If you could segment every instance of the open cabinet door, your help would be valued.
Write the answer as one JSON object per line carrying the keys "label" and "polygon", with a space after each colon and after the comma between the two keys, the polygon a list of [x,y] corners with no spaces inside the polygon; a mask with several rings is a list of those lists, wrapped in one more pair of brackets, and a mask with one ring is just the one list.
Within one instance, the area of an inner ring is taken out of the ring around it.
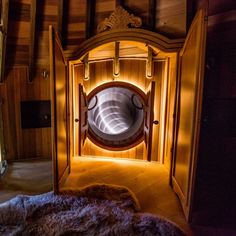
{"label": "open cabinet door", "polygon": [[70,170],[69,139],[69,130],[68,97],[68,77],[67,64],[63,52],[59,38],[52,26],[49,26],[49,37],[50,71],[50,81],[51,103],[52,125],[52,156],[53,160],[54,180],[54,191],[57,192],[60,190],[60,186],[64,183],[68,175]]}
{"label": "open cabinet door", "polygon": [[146,148],[146,159],[151,162],[152,144],[153,126],[154,116],[154,103],[155,87],[155,83],[153,80],[150,84],[149,89],[147,93],[147,97],[146,104],[145,112],[144,131],[144,140]]}
{"label": "open cabinet door", "polygon": [[79,84],[79,155],[81,156],[83,153],[83,149],[87,135],[88,127],[88,109],[87,100],[87,96],[85,92],[84,88],[82,84]]}
{"label": "open cabinet door", "polygon": [[177,88],[177,118],[175,138],[174,153],[172,175],[172,181],[173,187],[180,200],[186,217],[188,221],[191,221],[191,209],[193,200],[193,196],[198,150],[200,123],[202,103],[203,80],[204,72],[205,43],[206,39],[206,29],[205,12],[204,10],[200,10],[194,19],[187,36],[184,46],[180,52],[179,63],[179,74]]}

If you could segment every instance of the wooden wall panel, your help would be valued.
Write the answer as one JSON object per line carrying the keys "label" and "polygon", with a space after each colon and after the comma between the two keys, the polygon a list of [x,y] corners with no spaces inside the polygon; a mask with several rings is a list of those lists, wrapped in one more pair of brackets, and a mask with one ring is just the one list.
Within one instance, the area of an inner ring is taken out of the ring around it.
{"label": "wooden wall panel", "polygon": [[50,128],[21,129],[21,118],[20,103],[21,101],[38,100],[49,100],[49,80],[46,80],[41,77],[41,70],[37,71],[37,78],[34,82],[30,83],[28,81],[28,67],[17,67],[12,69],[8,75],[5,82],[0,85],[0,91],[4,101],[3,108],[4,131],[4,135],[6,151],[6,159],[12,159],[37,158],[49,158],[51,155],[51,141]]}
{"label": "wooden wall panel", "polygon": [[156,6],[156,28],[157,32],[159,32],[171,38],[181,38],[185,37],[186,33],[186,0],[158,0]]}

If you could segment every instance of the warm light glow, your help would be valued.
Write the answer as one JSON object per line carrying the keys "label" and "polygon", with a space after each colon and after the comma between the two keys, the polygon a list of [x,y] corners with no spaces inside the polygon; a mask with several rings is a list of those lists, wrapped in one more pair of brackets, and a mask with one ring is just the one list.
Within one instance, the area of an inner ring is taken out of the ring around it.
{"label": "warm light glow", "polygon": [[[88,138],[87,137],[85,144],[85,151],[84,155],[89,156],[91,155],[89,154],[88,153],[87,155],[86,150],[92,149],[96,154],[97,155],[93,154],[97,157],[113,158],[118,159],[116,158],[132,160],[133,159],[143,159],[143,153],[142,156],[137,156],[137,154],[135,150],[139,149],[143,149],[144,145],[144,142],[142,142],[134,147],[126,150],[120,151],[112,151],[101,148],[95,144]],[[133,154],[134,152],[134,156]]]}
{"label": "warm light glow", "polygon": [[160,127],[160,162],[163,163],[164,163],[164,153],[165,141],[166,123],[166,115],[167,101],[167,97],[168,79],[169,79],[168,74],[168,60],[165,64],[164,76],[163,85],[162,95],[161,110],[160,124],[162,124]]}
{"label": "warm light glow", "polygon": [[74,156],[74,160],[72,161],[84,161],[93,161],[110,162],[123,164],[128,165],[128,164],[132,165],[136,162],[138,164],[143,163],[144,165],[147,164],[147,165],[154,164],[161,164],[158,162],[149,162],[145,160],[136,159],[120,158],[107,157],[93,156],[88,156],[84,157],[78,156]]}

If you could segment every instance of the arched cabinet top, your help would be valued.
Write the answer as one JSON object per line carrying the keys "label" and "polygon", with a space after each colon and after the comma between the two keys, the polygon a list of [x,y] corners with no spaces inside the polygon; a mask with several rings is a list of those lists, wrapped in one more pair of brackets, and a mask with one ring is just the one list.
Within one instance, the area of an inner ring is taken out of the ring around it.
{"label": "arched cabinet top", "polygon": [[100,33],[90,38],[82,43],[76,50],[72,51],[65,51],[65,53],[67,60],[72,62],[72,65],[78,61],[85,55],[90,51],[98,47],[107,43],[115,42],[120,41],[127,41],[140,42],[152,47],[156,48],[164,53],[178,52],[182,47],[185,39],[170,39],[160,34],[150,31],[142,29],[135,29],[131,29],[113,30]]}

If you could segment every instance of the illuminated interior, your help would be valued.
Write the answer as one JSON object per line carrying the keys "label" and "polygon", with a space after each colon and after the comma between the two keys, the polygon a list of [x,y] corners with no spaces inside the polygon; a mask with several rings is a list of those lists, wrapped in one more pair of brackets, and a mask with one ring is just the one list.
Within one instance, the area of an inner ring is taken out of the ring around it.
{"label": "illuminated interior", "polygon": [[102,145],[109,148],[111,146],[117,147],[121,146],[121,148],[129,145],[137,139],[142,134],[143,130],[143,122],[144,118],[143,103],[142,98],[137,95],[131,90],[127,88],[119,87],[110,87],[102,90],[97,93],[89,100],[88,107],[88,116],[89,130],[91,138],[98,142]]}

